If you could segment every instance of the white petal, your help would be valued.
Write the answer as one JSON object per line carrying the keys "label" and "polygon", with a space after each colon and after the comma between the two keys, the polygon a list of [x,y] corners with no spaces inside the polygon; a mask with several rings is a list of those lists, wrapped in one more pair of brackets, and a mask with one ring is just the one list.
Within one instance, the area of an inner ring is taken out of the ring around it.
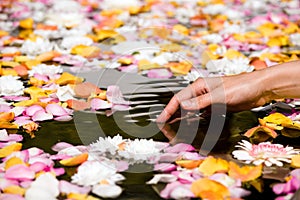
{"label": "white petal", "polygon": [[92,193],[93,193],[101,197],[106,198],[117,198],[122,192],[122,188],[116,185],[104,184],[101,184],[93,186]]}

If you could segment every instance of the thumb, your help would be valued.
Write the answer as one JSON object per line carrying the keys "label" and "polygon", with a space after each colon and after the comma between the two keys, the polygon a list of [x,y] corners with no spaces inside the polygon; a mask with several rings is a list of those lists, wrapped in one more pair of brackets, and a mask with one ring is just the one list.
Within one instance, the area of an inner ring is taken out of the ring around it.
{"label": "thumb", "polygon": [[186,110],[199,110],[208,106],[211,105],[211,95],[208,93],[205,94],[191,99],[190,99],[182,101],[181,103],[181,107]]}

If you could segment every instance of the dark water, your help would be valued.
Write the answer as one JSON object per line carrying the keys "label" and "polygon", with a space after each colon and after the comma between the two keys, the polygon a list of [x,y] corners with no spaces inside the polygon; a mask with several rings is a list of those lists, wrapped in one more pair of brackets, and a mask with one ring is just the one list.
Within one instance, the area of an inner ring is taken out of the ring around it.
{"label": "dark water", "polygon": [[[179,142],[191,142],[195,147],[200,148],[203,154],[210,153],[228,159],[232,159],[230,154],[233,149],[235,144],[242,139],[241,133],[246,130],[256,125],[258,116],[250,112],[244,112],[228,115],[226,117],[224,126],[219,133],[209,126],[214,126],[209,117],[207,118],[190,122],[184,121],[177,122],[167,127],[167,134],[163,134],[158,128],[156,124],[148,122],[146,117],[139,118],[141,122],[137,124],[125,122],[124,116],[128,112],[118,112],[109,118],[104,115],[79,112],[74,113],[74,120],[67,122],[59,122],[51,121],[41,123],[41,129],[36,133],[36,137],[32,139],[26,134],[24,141],[24,148],[34,147],[33,146],[41,148],[50,153],[55,153],[50,149],[55,143],[63,141],[78,145],[82,144],[87,145],[95,141],[101,136],[112,136],[119,134],[126,138],[152,138],[159,141],[168,141],[171,139],[174,143]],[[126,178],[121,185],[124,189],[123,194],[117,199],[161,199],[152,187],[144,183],[152,178],[153,174],[149,166],[149,172],[139,173],[123,173]],[[260,193],[250,188],[254,193],[246,199],[274,199],[275,197],[269,185],[275,181],[266,179],[264,181],[264,192]],[[300,144],[298,138],[292,140],[284,138],[278,139],[282,143],[292,144],[296,146]],[[75,173],[76,168],[66,168],[67,174],[62,177],[64,179],[69,179],[72,174]],[[204,139],[206,144],[211,142],[212,149],[204,145],[207,149],[203,149]],[[207,132],[209,128],[211,134],[216,136],[208,137]],[[278,171],[276,176],[279,177],[281,172]],[[286,171],[283,171],[281,176],[284,176]]]}

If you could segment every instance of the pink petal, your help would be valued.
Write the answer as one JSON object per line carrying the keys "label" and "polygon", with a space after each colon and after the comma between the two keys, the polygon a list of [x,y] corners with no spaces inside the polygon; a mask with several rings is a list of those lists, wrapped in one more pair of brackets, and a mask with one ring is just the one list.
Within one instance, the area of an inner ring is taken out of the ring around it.
{"label": "pink petal", "polygon": [[182,152],[178,154],[183,157],[182,158],[182,159],[191,160],[198,160],[203,159],[205,158],[198,153],[196,152]]}
{"label": "pink petal", "polygon": [[129,163],[126,161],[118,161],[116,164],[116,168],[118,172],[122,172],[127,170],[129,167]]}
{"label": "pink petal", "polygon": [[14,112],[15,116],[15,118],[18,116],[22,117],[19,115],[23,114],[26,108],[27,107],[23,107],[19,106],[18,107],[14,107],[9,111]]}
{"label": "pink petal", "polygon": [[126,111],[131,108],[130,107],[129,105],[114,104],[113,103],[112,110],[117,111]]}
{"label": "pink petal", "polygon": [[0,180],[0,189],[2,190],[7,187],[10,186],[18,185],[18,181],[14,180],[10,180],[2,178]]}
{"label": "pink petal", "polygon": [[73,119],[73,117],[69,115],[65,115],[63,116],[55,117],[54,120],[57,121],[65,121],[63,122],[69,121]]}
{"label": "pink petal", "polygon": [[12,109],[11,108],[9,105],[5,104],[0,104],[0,112],[8,112]]}
{"label": "pink petal", "polygon": [[167,69],[163,69],[165,68],[161,69],[150,69],[147,74],[148,77],[151,78],[165,78],[165,79],[169,78],[173,76],[172,72]]}
{"label": "pink petal", "polygon": [[183,143],[179,143],[171,147],[166,148],[165,151],[165,152],[170,153],[175,153],[186,152],[195,151],[195,149],[192,145]]}
{"label": "pink petal", "polygon": [[175,165],[171,163],[162,163],[154,165],[154,170],[157,171],[168,172],[172,171],[176,169],[176,165]]}
{"label": "pink petal", "polygon": [[63,107],[57,104],[48,104],[46,107],[46,111],[47,113],[51,113],[54,116],[61,116],[68,115],[68,114]]}
{"label": "pink petal", "polygon": [[44,108],[42,106],[38,105],[33,105],[25,109],[25,115],[29,116],[33,116],[37,111],[44,111]]}
{"label": "pink petal", "polygon": [[108,109],[112,107],[112,104],[107,101],[105,101],[101,99],[97,98],[93,98],[90,103],[91,103],[91,107],[93,110]]}
{"label": "pink petal", "polygon": [[39,80],[42,80],[46,82],[50,81],[49,80],[48,76],[46,75],[44,75],[36,73],[34,74],[34,78],[35,78]]}
{"label": "pink petal", "polygon": [[39,101],[45,103],[58,103],[59,101],[59,99],[58,98],[48,97],[46,98],[40,98]]}
{"label": "pink petal", "polygon": [[39,162],[34,162],[36,163],[32,163],[29,167],[30,169],[36,173],[42,171],[47,167],[48,167],[45,163]]}
{"label": "pink petal", "polygon": [[40,155],[43,153],[44,153],[44,151],[36,147],[32,147],[23,151],[27,151],[30,157],[32,157]]}
{"label": "pink petal", "polygon": [[21,196],[16,194],[11,194],[5,193],[0,195],[1,199],[2,200],[13,200],[11,199],[16,200],[24,200],[26,199]]}
{"label": "pink petal", "polygon": [[170,173],[178,177],[178,181],[181,183],[186,184],[191,183],[196,180],[192,177],[192,174],[187,171],[173,171]]}
{"label": "pink petal", "polygon": [[91,191],[91,187],[81,187],[64,180],[61,180],[59,183],[59,189],[61,193],[69,194],[72,193],[86,194],[90,192]]}
{"label": "pink petal", "polygon": [[28,100],[31,98],[24,96],[6,96],[2,97],[2,98],[9,101],[17,101],[15,102]]}
{"label": "pink petal", "polygon": [[9,168],[5,173],[4,177],[8,179],[17,180],[21,180],[19,181],[26,180],[31,180],[35,178],[35,173],[29,167],[19,164],[20,165],[15,165]]}
{"label": "pink petal", "polygon": [[51,113],[47,113],[43,110],[38,110],[40,111],[35,112],[33,116],[32,115],[32,120],[35,121],[44,121],[53,119],[53,115]]}
{"label": "pink petal", "polygon": [[73,157],[65,154],[58,154],[56,155],[51,155],[50,158],[52,160],[61,160],[70,158]]}
{"label": "pink petal", "polygon": [[171,198],[178,199],[184,199],[193,198],[194,196],[190,189],[191,186],[190,185],[186,185],[182,184],[177,181],[169,184],[161,191],[160,196],[163,198],[167,199]]}
{"label": "pink petal", "polygon": [[160,156],[159,157],[159,161],[162,162],[173,162],[177,160],[179,156],[179,154],[175,153],[165,153]]}
{"label": "pink petal", "polygon": [[9,134],[9,136],[7,132],[4,128],[3,130],[0,130],[0,141],[4,141],[6,142],[10,141],[14,141],[18,142],[23,140],[23,139],[22,135],[16,134]]}
{"label": "pink petal", "polygon": [[69,143],[65,142],[58,142],[60,143],[56,143],[54,146],[53,145],[51,149],[54,151],[58,152],[64,149],[71,147],[73,147],[73,145]]}
{"label": "pink petal", "polygon": [[138,66],[136,65],[131,65],[127,66],[123,66],[119,67],[119,70],[123,72],[132,73],[137,73],[138,71]]}
{"label": "pink petal", "polygon": [[37,157],[33,157],[29,158],[29,159],[28,163],[31,164],[38,162],[43,163],[48,166],[53,166],[54,164],[53,160],[49,159],[51,158]]}
{"label": "pink petal", "polygon": [[108,101],[114,104],[122,104],[129,105],[129,102],[124,99],[123,96],[122,92],[120,90],[119,86],[113,85],[109,86],[108,86],[106,94]]}
{"label": "pink petal", "polygon": [[52,170],[55,174],[56,176],[60,176],[64,174],[65,173],[65,169],[63,168],[53,168]]}
{"label": "pink petal", "polygon": [[22,181],[20,184],[21,187],[25,188],[29,188],[31,184],[33,181],[31,180],[25,180],[27,181]]}
{"label": "pink petal", "polygon": [[14,123],[19,124],[17,125],[22,126],[30,123],[34,121],[30,120],[30,118],[25,116],[23,116],[19,117],[15,118],[15,119]]}

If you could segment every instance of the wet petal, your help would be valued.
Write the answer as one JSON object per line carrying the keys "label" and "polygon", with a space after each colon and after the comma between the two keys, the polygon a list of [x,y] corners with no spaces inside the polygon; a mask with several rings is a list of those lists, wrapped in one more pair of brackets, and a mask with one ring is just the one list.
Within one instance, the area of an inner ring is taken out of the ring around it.
{"label": "wet petal", "polygon": [[53,115],[51,113],[47,113],[43,110],[38,110],[40,111],[35,112],[33,116],[32,115],[32,120],[35,121],[44,121],[53,119]]}
{"label": "wet petal", "polygon": [[187,152],[194,151],[195,149],[192,145],[183,143],[180,143],[175,145],[174,146],[168,147],[165,149],[166,154],[167,153],[172,153]]}
{"label": "wet petal", "polygon": [[48,113],[50,113],[54,116],[61,116],[68,115],[68,114],[65,109],[61,106],[57,104],[48,104],[45,109],[46,109],[47,114]]}
{"label": "wet petal", "polygon": [[61,180],[59,183],[59,189],[61,193],[69,194],[72,193],[87,194],[91,191],[91,187],[81,187],[77,185],[76,185],[64,180]]}
{"label": "wet petal", "polygon": [[122,192],[122,188],[120,186],[107,184],[101,184],[97,185],[94,185],[92,190],[92,194],[93,193],[101,197],[106,198],[117,198]]}
{"label": "wet petal", "polygon": [[35,178],[35,173],[30,168],[26,166],[21,164],[22,165],[18,164],[20,165],[15,165],[9,168],[5,173],[5,178],[15,180],[31,180]]}

